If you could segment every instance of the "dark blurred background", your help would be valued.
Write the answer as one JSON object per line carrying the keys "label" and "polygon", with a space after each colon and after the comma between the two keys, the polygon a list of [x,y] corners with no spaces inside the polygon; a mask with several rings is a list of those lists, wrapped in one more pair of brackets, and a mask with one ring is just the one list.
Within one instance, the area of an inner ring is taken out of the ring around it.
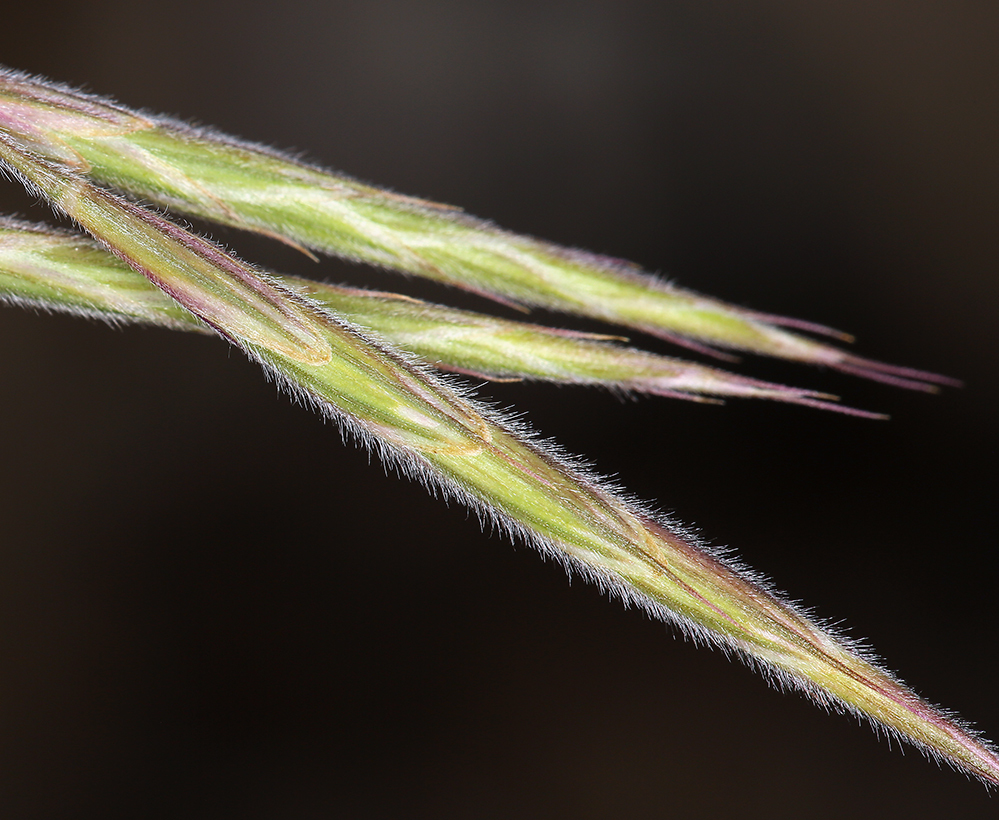
{"label": "dark blurred background", "polygon": [[[999,737],[996,628],[997,266],[999,259],[999,6],[992,2],[663,2],[229,2],[19,4],[3,13],[0,62],[286,149],[402,192],[457,204],[510,228],[636,261],[688,287],[758,309],[830,324],[856,334],[861,354],[963,378],[967,387],[928,397],[825,372],[749,358],[739,372],[839,393],[848,404],[893,415],[882,423],[748,401],[713,407],[535,386],[488,385],[483,394],[526,411],[535,427],[738,553],[790,594],[872,644],[912,686]],[[322,422],[278,395],[255,368],[219,341],[148,329],[119,330],[4,307],[0,316],[3,466],[0,492],[0,801],[5,818],[287,818],[990,817],[999,806],[982,788],[794,695],[784,695],[720,653],[696,648],[499,537],[481,534],[477,521],[384,471]],[[284,271],[455,301],[446,290],[326,259],[318,265],[276,244],[215,228],[212,234],[245,256]],[[5,182],[0,211],[47,219],[45,209]]]}

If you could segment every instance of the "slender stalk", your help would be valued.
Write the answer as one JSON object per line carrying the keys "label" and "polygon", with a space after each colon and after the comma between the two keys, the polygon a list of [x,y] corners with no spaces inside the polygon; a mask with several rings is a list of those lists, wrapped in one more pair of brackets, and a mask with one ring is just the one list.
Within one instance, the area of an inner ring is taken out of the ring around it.
{"label": "slender stalk", "polygon": [[138,272],[205,323],[271,369],[280,382],[321,409],[395,465],[475,508],[484,516],[612,591],[696,636],[740,653],[787,684],[794,684],[817,699],[862,714],[893,733],[987,781],[999,784],[999,757],[985,742],[921,699],[849,644],[816,624],[758,580],[705,549],[682,528],[618,494],[550,448],[531,440],[523,429],[473,401],[397,350],[368,338],[339,317],[163,217],[101,189],[65,165],[36,155],[31,144],[9,134],[0,134],[0,159],[28,184]]}

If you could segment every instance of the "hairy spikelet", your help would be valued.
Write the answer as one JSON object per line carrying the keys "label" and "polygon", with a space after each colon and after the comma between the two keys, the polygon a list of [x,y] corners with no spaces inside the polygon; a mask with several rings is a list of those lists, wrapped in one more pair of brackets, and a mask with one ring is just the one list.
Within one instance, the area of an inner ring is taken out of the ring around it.
{"label": "hairy spikelet", "polygon": [[[414,353],[445,370],[500,381],[529,380],[602,387],[621,393],[638,393],[703,401],[705,396],[759,398],[800,404],[860,416],[881,417],[832,403],[833,396],[744,377],[717,369],[624,346],[609,337],[565,331],[422,302],[401,295],[333,286],[293,277],[275,277],[287,288],[310,298],[373,335]],[[205,330],[205,325],[112,254],[84,237],[0,217],[0,299],[100,319],[113,324],[139,322],[186,330]]]}
{"label": "hairy spikelet", "polygon": [[294,245],[433,279],[510,303],[541,307],[607,321],[664,338],[706,353],[720,347],[832,367],[845,372],[914,389],[930,390],[951,380],[917,370],[877,363],[782,328],[790,327],[848,339],[846,335],[814,324],[745,310],[669,284],[625,262],[514,234],[448,206],[395,194],[319,168],[267,148],[147,113],[132,112],[114,102],[0,68],[0,123],[41,155],[148,201],[209,220],[285,239]]}
{"label": "hairy spikelet", "polygon": [[[800,689],[821,704],[860,714],[893,735],[986,781],[999,784],[999,758],[993,748],[947,714],[923,700],[877,664],[869,653],[813,619],[755,574],[701,543],[689,530],[634,499],[533,434],[523,424],[474,401],[466,391],[413,356],[368,333],[306,292],[232,257],[220,247],[156,213],[95,184],[90,175],[135,190],[122,170],[117,177],[99,167],[140,168],[162,188],[202,186],[205,200],[237,213],[246,196],[212,189],[212,175],[192,177],[150,150],[186,152],[208,166],[239,171],[270,160],[266,175],[290,174],[287,159],[199,132],[191,132],[8,72],[0,85],[0,162],[168,298],[161,306],[183,326],[185,311],[261,363],[270,377],[297,400],[335,421],[345,438],[355,439],[391,468],[420,481],[440,496],[462,502],[498,531],[526,542],[618,598],[674,625],[696,641],[717,646],[744,659],[780,686]],[[487,225],[444,213],[445,235],[477,235],[474,258],[490,255],[522,265],[521,276],[536,276],[539,270],[528,251],[556,259],[583,292],[579,269],[621,271],[570,252],[519,244],[501,252],[498,248],[510,238]],[[406,202],[383,220],[404,224],[408,247],[438,248],[442,227],[423,223],[426,209],[438,216],[439,206]],[[905,382],[904,372],[842,358],[825,363]],[[358,226],[360,217],[348,208],[368,195],[351,190],[337,202],[346,224]],[[314,170],[295,165],[303,190],[323,192],[334,183],[317,181]],[[159,309],[146,303],[134,316],[124,302],[109,311],[154,322]],[[615,277],[612,289],[642,283],[643,293],[658,292],[650,283],[631,275]],[[758,318],[724,313],[730,319],[756,329]],[[242,219],[212,211],[204,215],[235,225]],[[78,310],[101,313],[102,308],[84,300]],[[380,252],[400,253],[387,238]],[[19,298],[40,299],[29,287]],[[19,241],[27,243],[31,230],[23,227]],[[379,208],[389,195],[374,192]],[[259,194],[265,208],[274,198]]]}

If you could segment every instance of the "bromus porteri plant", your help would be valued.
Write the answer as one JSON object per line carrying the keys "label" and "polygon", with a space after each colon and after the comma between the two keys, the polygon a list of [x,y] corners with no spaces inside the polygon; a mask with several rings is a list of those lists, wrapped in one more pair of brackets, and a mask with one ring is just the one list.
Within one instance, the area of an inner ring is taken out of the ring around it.
{"label": "bromus porteri plant", "polygon": [[742,396],[774,399],[863,415],[875,415],[835,405],[831,396],[755,380],[622,347],[612,340],[427,306],[397,296],[344,290],[265,273],[138,201],[272,236],[312,252],[330,253],[446,282],[506,301],[595,318],[702,349],[725,348],[817,364],[903,387],[930,390],[950,379],[865,359],[795,331],[843,336],[815,325],[748,311],[663,284],[623,263],[508,233],[453,208],[381,191],[251,144],[150,115],[12,71],[0,71],[0,163],[92,238],[9,219],[0,223],[0,290],[12,301],[99,317],[112,322],[136,321],[217,332],[257,361],[287,390],[331,419],[394,467],[476,510],[486,520],[618,596],[705,642],[733,651],[780,684],[801,689],[822,704],[854,712],[932,755],[992,784],[999,784],[999,755],[962,723],[923,700],[873,661],[869,653],[812,619],[750,571],[701,544],[689,531],[618,490],[510,418],[475,401],[464,387],[435,373],[433,366],[490,377],[548,379],[671,396]]}

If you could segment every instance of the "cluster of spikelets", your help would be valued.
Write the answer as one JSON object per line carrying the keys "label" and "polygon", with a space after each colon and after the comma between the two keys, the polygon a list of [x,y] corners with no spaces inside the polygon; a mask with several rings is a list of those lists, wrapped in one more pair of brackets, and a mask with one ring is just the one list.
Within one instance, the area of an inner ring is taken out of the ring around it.
{"label": "cluster of spikelets", "polygon": [[136,201],[272,236],[292,245],[427,277],[512,303],[591,317],[700,349],[746,351],[820,365],[905,387],[930,390],[948,379],[866,360],[794,331],[846,338],[825,328],[741,309],[663,283],[622,262],[512,234],[453,208],[380,190],[251,144],[142,112],[0,68],[0,165],[76,224],[85,234],[0,218],[0,298],[119,322],[139,322],[219,334],[261,363],[277,381],[396,467],[466,504],[506,532],[693,636],[737,653],[780,684],[798,687],[823,704],[857,713],[923,750],[989,782],[999,784],[999,755],[985,742],[881,669],[867,654],[813,621],[757,577],[707,549],[683,528],[640,505],[504,416],[476,402],[440,369],[498,379],[543,379],[700,400],[730,396],[772,399],[871,416],[834,403],[834,397],[748,378],[623,346],[620,339],[555,329],[432,305],[397,295],[341,288],[262,272]]}

